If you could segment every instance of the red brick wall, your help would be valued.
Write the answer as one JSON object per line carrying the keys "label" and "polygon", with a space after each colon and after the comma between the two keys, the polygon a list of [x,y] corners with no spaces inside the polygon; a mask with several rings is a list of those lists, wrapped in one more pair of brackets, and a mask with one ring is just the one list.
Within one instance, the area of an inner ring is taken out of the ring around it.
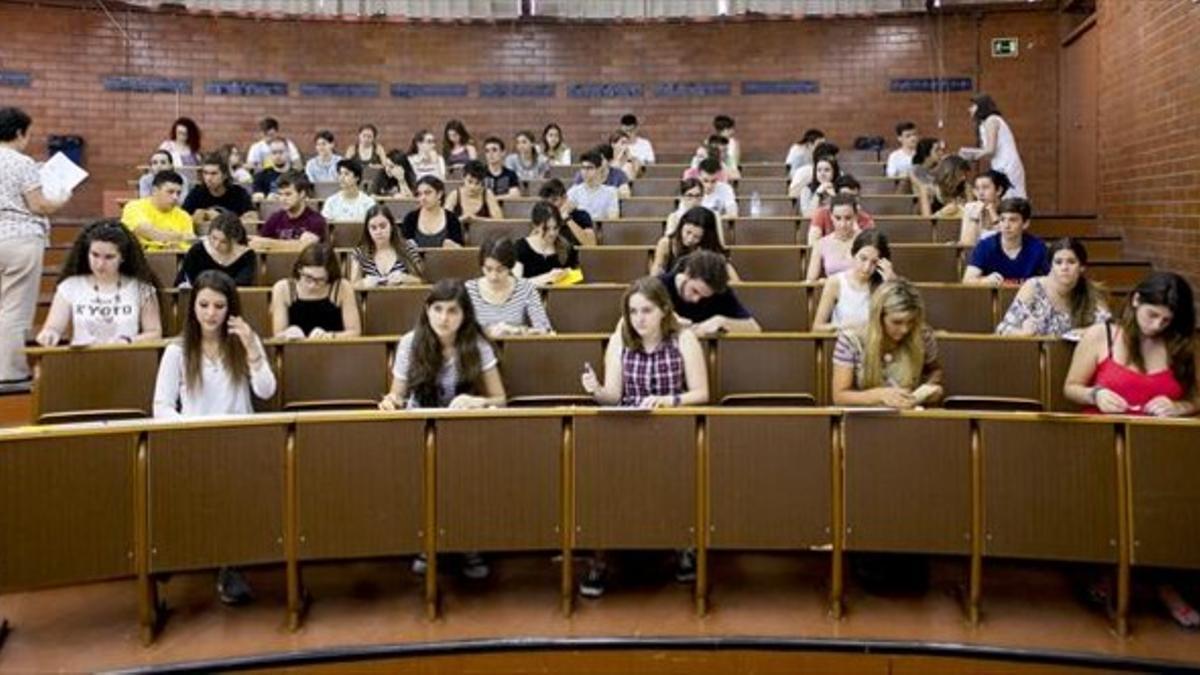
{"label": "red brick wall", "polygon": [[1153,260],[1157,268],[1182,272],[1200,289],[1200,50],[1196,31],[1200,24],[1200,4],[1187,0],[1155,2],[1132,2],[1125,0],[1102,0],[1098,7],[1097,24],[1100,51],[1099,130],[1099,210],[1103,223],[1121,228],[1125,238],[1127,256]]}
{"label": "red brick wall", "polygon": [[[939,23],[928,17],[680,24],[544,24],[456,25],[277,20],[116,12],[115,23],[89,3],[78,10],[0,3],[0,24],[7,28],[0,69],[32,72],[32,87],[0,89],[0,100],[26,107],[36,118],[35,134],[78,133],[88,137],[88,167],[96,176],[86,208],[97,208],[96,186],[121,187],[161,139],[177,113],[195,117],[203,129],[206,148],[230,140],[245,145],[253,139],[256,119],[270,113],[307,152],[315,129],[331,127],[343,148],[361,121],[377,123],[384,144],[407,143],[418,127],[440,128],[446,119],[460,116],[477,137],[493,132],[510,139],[514,131],[559,121],[574,149],[586,147],[614,128],[620,114],[634,109],[660,152],[687,152],[709,131],[712,116],[720,111],[735,116],[745,148],[782,158],[789,143],[808,126],[819,126],[846,147],[857,134],[882,135],[891,142],[894,122],[909,117],[930,133],[937,131],[937,98],[932,94],[887,92],[890,77],[934,77],[933,41],[941,36],[945,77],[967,76],[995,96],[1015,130],[1026,163],[1034,205],[1043,213],[1056,210],[1057,76],[1056,14],[1048,11],[949,15]],[[110,93],[103,91],[101,77],[114,74],[192,78],[191,95]],[[284,80],[291,85],[288,99],[204,95],[204,83],[211,79]],[[391,82],[471,82],[469,98],[396,100],[387,94]],[[492,81],[556,82],[558,94],[552,99],[485,99],[478,96],[477,83]],[[952,149],[975,142],[967,111],[969,92],[943,96],[944,136]],[[381,97],[372,99],[301,98],[299,82],[368,82],[381,84]],[[575,82],[642,82],[647,90],[641,99],[569,99],[566,87]],[[733,96],[658,99],[651,93],[654,82],[732,81]],[[812,79],[821,82],[819,95],[741,96],[741,80]],[[992,36],[1015,36],[1021,39],[1021,58],[995,61],[988,52]]]}

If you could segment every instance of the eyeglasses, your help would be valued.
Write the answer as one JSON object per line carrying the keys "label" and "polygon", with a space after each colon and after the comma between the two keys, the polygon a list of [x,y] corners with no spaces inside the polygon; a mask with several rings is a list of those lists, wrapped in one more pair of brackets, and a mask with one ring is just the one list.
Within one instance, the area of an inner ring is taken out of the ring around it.
{"label": "eyeglasses", "polygon": [[311,285],[322,285],[328,283],[328,277],[324,276],[315,276],[309,273],[301,272],[299,276],[300,280]]}
{"label": "eyeglasses", "polygon": [[686,198],[692,198],[694,199],[702,197],[702,194],[699,192],[688,192],[683,195]]}

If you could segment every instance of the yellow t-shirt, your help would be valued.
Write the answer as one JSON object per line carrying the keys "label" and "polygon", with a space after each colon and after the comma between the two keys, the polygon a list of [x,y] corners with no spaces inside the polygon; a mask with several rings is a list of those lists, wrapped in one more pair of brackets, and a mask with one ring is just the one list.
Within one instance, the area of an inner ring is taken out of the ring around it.
{"label": "yellow t-shirt", "polygon": [[[141,198],[127,203],[123,209],[121,222],[131,233],[141,224],[148,223],[156,229],[178,233],[193,237],[195,233],[192,220],[188,213],[177,206],[166,212],[159,210],[152,202],[150,198]],[[192,242],[167,243],[154,241],[138,236],[138,241],[146,251],[175,250],[187,250]]]}

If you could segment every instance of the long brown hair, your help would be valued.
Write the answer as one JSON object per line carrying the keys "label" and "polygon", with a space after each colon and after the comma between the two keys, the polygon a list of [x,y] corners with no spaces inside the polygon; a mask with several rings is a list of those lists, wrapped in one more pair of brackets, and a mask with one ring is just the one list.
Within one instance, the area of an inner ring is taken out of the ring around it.
{"label": "long brown hair", "polygon": [[408,241],[403,235],[391,211],[386,205],[376,204],[368,209],[364,218],[358,250],[363,257],[372,258],[376,252],[375,243],[369,232],[369,222],[378,216],[382,216],[388,221],[390,229],[389,243],[399,259],[404,262],[409,274],[424,279],[423,265],[418,256],[413,255],[408,246]]}
{"label": "long brown hair", "polygon": [[547,201],[535,203],[531,210],[531,221],[534,228],[544,227],[552,221],[557,225],[558,231],[554,243],[555,254],[558,265],[565,266],[570,258],[571,246],[565,237],[564,232],[567,228],[560,211]]}
{"label": "long brown hair", "polygon": [[1194,393],[1196,385],[1196,370],[1194,347],[1196,319],[1193,292],[1187,281],[1179,275],[1171,272],[1154,272],[1138,284],[1125,307],[1120,321],[1122,340],[1132,363],[1145,373],[1145,364],[1140,345],[1143,336],[1137,323],[1135,303],[1168,307],[1172,313],[1172,321],[1158,337],[1162,339],[1167,349],[1171,370],[1174,377],[1184,389],[1186,395],[1190,396]]}
{"label": "long brown hair", "polygon": [[669,294],[662,282],[656,276],[647,276],[636,280],[628,286],[621,298],[622,338],[625,348],[633,350],[643,350],[642,338],[633,327],[629,314],[629,301],[633,295],[640,294],[660,309],[664,315],[660,328],[663,342],[677,335],[680,329]]}
{"label": "long brown hair", "polygon": [[[697,250],[706,250],[715,252],[727,258],[729,253],[727,249],[722,245],[717,217],[713,211],[703,206],[697,206],[690,209],[681,215],[677,226],[670,236],[670,250],[672,263],[691,252]],[[702,234],[699,243],[693,248],[689,249],[684,246],[682,239],[682,232],[684,225],[693,225],[702,229]]]}
{"label": "long brown hair", "polygon": [[241,316],[240,300],[234,280],[221,270],[206,270],[197,276],[193,283],[186,316],[180,339],[184,354],[185,380],[188,390],[194,392],[202,385],[203,354],[202,339],[202,330],[196,314],[196,302],[200,292],[207,289],[223,295],[226,301],[226,321],[221,324],[218,337],[222,365],[231,375],[234,382],[240,384],[247,382],[249,375],[248,356],[245,347],[238,337],[230,334],[228,328],[228,317]]}
{"label": "long brown hair", "polygon": [[[1079,278],[1069,294],[1071,309],[1070,313],[1072,326],[1078,328],[1086,327],[1095,323],[1096,310],[1103,304],[1104,290],[1082,272]],[[1069,250],[1074,254],[1081,266],[1087,265],[1088,255],[1083,243],[1073,237],[1063,237],[1051,243],[1047,252],[1048,262],[1052,268],[1055,254],[1064,250]]]}
{"label": "long brown hair", "polygon": [[458,304],[463,313],[463,320],[454,340],[458,377],[455,387],[455,394],[481,391],[482,359],[478,345],[481,340],[490,344],[476,319],[474,309],[464,284],[456,279],[444,279],[434,285],[426,299],[414,330],[406,381],[411,397],[422,407],[440,407],[440,390],[439,375],[445,362],[441,342],[429,323],[428,310],[435,302],[452,301]]}
{"label": "long brown hair", "polygon": [[86,226],[75,240],[65,262],[60,269],[59,284],[72,276],[92,274],[89,256],[91,243],[99,241],[112,244],[117,247],[121,260],[119,267],[119,275],[137,279],[157,289],[159,285],[158,279],[150,268],[141,247],[118,219],[104,219],[92,223]]}

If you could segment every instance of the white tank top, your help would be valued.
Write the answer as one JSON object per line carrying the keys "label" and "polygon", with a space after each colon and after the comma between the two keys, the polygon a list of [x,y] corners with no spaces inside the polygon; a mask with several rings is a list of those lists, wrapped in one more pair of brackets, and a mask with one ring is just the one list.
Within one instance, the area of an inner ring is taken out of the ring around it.
{"label": "white tank top", "polygon": [[857,324],[862,324],[867,321],[871,290],[869,284],[861,288],[857,288],[849,278],[850,270],[837,273],[834,277],[838,279],[839,286],[838,298],[832,311],[831,323],[841,328]]}
{"label": "white tank top", "polygon": [[[1006,174],[1013,186],[1004,196],[1027,198],[1025,176],[1023,164],[1017,149],[1015,139],[1011,130],[1007,123],[1001,116],[994,115],[988,119],[995,119],[998,124],[996,146],[990,162],[991,168]],[[980,125],[980,137],[984,138],[984,127]]]}

